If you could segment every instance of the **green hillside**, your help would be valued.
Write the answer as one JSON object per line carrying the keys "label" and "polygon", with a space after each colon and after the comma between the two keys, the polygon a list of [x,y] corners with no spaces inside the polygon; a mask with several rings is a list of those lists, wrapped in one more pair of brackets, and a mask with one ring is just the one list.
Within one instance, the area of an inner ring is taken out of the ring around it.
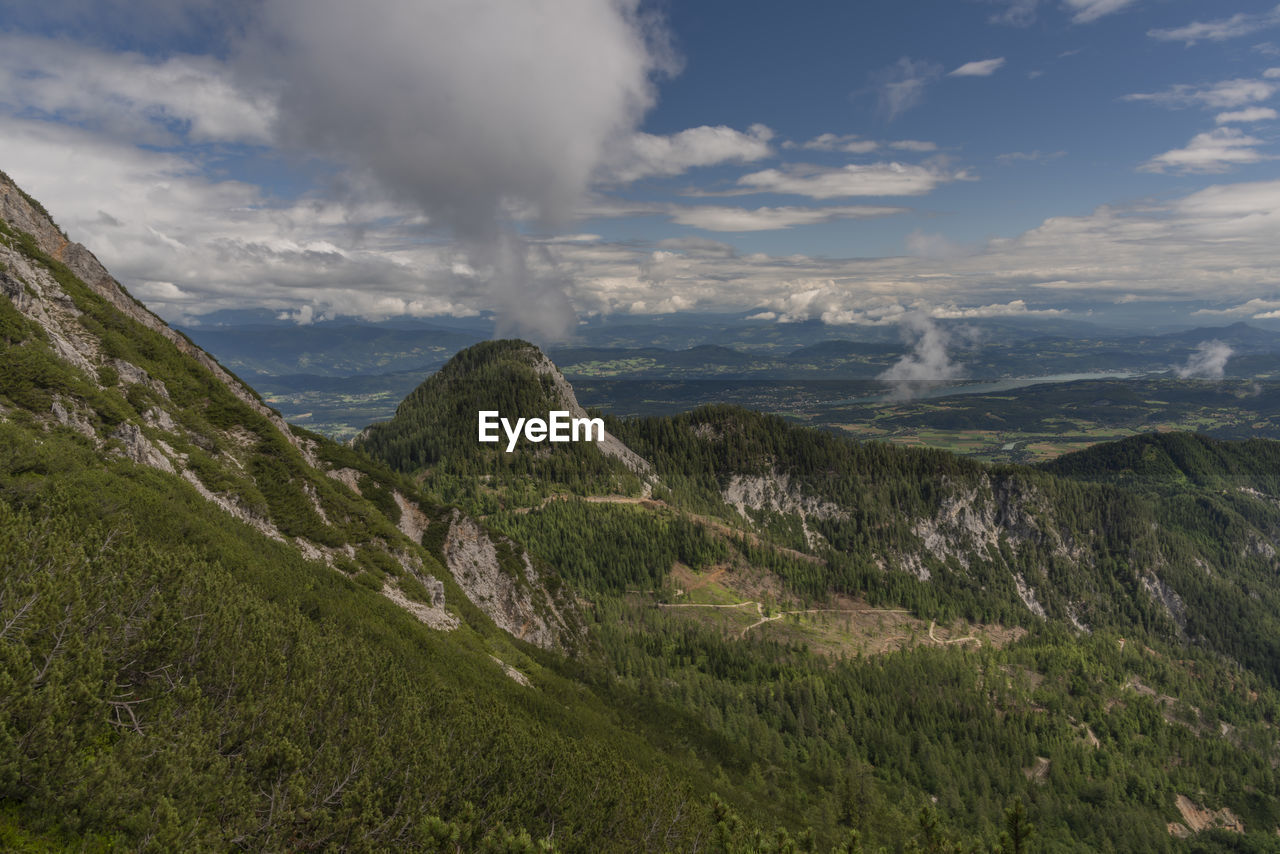
{"label": "green hillside", "polygon": [[1224,490],[1259,491],[1269,494],[1280,492],[1280,442],[1260,439],[1226,443],[1205,436],[1182,433],[1151,433],[1069,454],[1040,466],[1043,470],[1075,479],[1120,484],[1144,492],[1171,494],[1197,489],[1219,492]]}
{"label": "green hillside", "polygon": [[[555,595],[556,578],[545,566],[535,584],[518,547],[462,517],[415,498],[414,485],[363,455],[287,426],[248,389],[134,302],[82,248],[70,245],[6,178],[0,182],[0,581],[0,848],[43,850],[523,850],[544,837],[563,850],[634,850],[696,847],[715,827],[709,786],[681,761],[652,750],[638,724],[557,673],[558,656],[586,644],[574,605]],[[496,608],[459,584],[448,569],[450,538],[461,532],[496,547],[492,579],[513,598]],[[534,622],[553,612],[545,651],[498,628],[503,607]]]}
{"label": "green hillside", "polygon": [[[1179,518],[1148,494],[1072,472],[986,466],[942,452],[852,441],[737,408],[712,407],[669,418],[610,420],[609,430],[653,466],[651,493],[645,499],[561,488],[535,502],[501,489],[481,502],[490,524],[527,545],[593,602],[604,659],[582,663],[625,704],[645,696],[644,718],[681,709],[705,727],[673,726],[679,745],[716,767],[715,774],[778,801],[827,841],[847,822],[883,842],[910,836],[916,811],[937,809],[950,833],[994,840],[1005,808],[1019,798],[1030,805],[1045,850],[1214,850],[1219,829],[1181,842],[1180,798],[1208,797],[1203,779],[1222,780],[1214,810],[1225,808],[1248,828],[1278,826],[1268,733],[1275,713],[1274,598],[1257,584],[1276,568],[1264,550],[1247,551],[1280,529],[1280,516],[1262,493],[1239,495],[1248,520],[1207,513]],[[1202,478],[1183,481],[1174,503],[1205,505],[1221,478],[1246,472],[1265,488],[1274,443],[1210,443]],[[455,420],[421,419],[423,435],[466,435],[472,411],[432,378],[419,389],[439,413],[459,402]],[[490,354],[473,348],[454,360],[485,373]],[[390,459],[432,490],[437,471]],[[847,793],[855,780],[863,803],[853,821]]]}
{"label": "green hillside", "polygon": [[463,351],[351,449],[289,426],[234,376],[135,302],[84,248],[68,242],[38,206],[0,175],[0,847],[6,850],[275,851],[1272,851],[1280,828],[1276,542],[1280,522],[1271,443],[1230,444],[1179,436],[1098,449],[1047,469],[984,466],[944,453],[859,443],[737,408],[706,408],[679,417],[613,421],[600,445],[522,445],[513,453],[475,442],[477,409],[528,416],[577,407],[572,390],[542,353],[526,342],[491,342]]}

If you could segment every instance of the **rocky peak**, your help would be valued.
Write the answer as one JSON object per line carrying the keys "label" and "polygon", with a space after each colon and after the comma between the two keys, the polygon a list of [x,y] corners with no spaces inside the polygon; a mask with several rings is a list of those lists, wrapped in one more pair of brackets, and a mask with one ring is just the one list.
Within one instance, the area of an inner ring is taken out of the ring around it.
{"label": "rocky peak", "polygon": [[[442,466],[452,466],[460,472],[467,461],[483,469],[493,466],[501,468],[505,450],[496,443],[483,446],[476,441],[476,418],[479,411],[495,411],[513,424],[519,418],[545,418],[550,411],[566,411],[576,418],[588,417],[567,380],[549,358],[535,345],[519,339],[489,340],[458,351],[440,370],[429,376],[406,397],[391,420],[370,426],[355,439],[353,444],[403,472],[416,474]],[[531,443],[528,452],[535,467],[553,455],[587,455],[578,460],[591,459],[597,451],[611,460],[612,475],[602,475],[594,462],[582,464],[582,469],[598,479],[593,488],[617,489],[617,482],[627,481],[631,490],[638,479],[641,489],[647,495],[656,481],[651,464],[607,431],[591,448],[587,443],[556,445]]]}
{"label": "rocky peak", "polygon": [[[550,358],[534,345],[528,345],[535,351],[530,362],[535,371],[541,375],[550,377],[562,408],[569,411],[574,418],[586,417],[587,413],[577,400],[573,388]],[[651,487],[653,481],[651,464],[606,430],[599,447],[604,454],[618,460],[635,474],[645,476]]]}

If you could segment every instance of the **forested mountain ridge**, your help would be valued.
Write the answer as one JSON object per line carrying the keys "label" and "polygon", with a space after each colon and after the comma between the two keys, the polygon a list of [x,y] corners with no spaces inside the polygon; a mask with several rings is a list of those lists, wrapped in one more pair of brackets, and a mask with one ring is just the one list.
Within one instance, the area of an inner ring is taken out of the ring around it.
{"label": "forested mountain ridge", "polygon": [[[1225,443],[1185,436],[1151,438],[1148,442],[1200,448],[1191,474],[1163,481],[1173,492],[1168,501],[1114,478],[1089,476],[1093,466],[1048,470],[984,465],[943,452],[853,441],[738,408],[709,407],[673,417],[609,421],[609,430],[654,467],[649,499],[601,496],[592,484],[541,496],[497,488],[473,499],[497,526],[567,572],[567,579],[623,628],[601,628],[615,668],[649,670],[653,663],[629,660],[646,633],[693,632],[705,655],[743,655],[748,673],[777,659],[744,641],[759,634],[850,652],[859,647],[830,642],[833,632],[804,615],[868,613],[883,622],[900,607],[929,622],[925,646],[969,641],[982,650],[1031,632],[1010,651],[1035,647],[1094,660],[1080,672],[1091,672],[1108,642],[1127,656],[1134,642],[1167,662],[1193,655],[1193,668],[1221,686],[1243,676],[1252,694],[1273,696],[1277,680],[1275,555],[1280,519],[1271,487],[1275,442]],[[1070,713],[1068,719],[1103,721],[1135,691],[1154,698],[1154,710],[1172,726],[1189,726],[1199,750],[1208,733],[1205,698],[1186,688],[1153,688],[1143,675],[1117,675],[1074,684],[1093,712]],[[434,436],[470,434],[474,410],[463,407],[458,420],[423,418],[416,426]],[[393,459],[431,491],[438,471]],[[1151,838],[1150,828],[1127,841],[1128,850],[1168,850]],[[456,357],[456,365],[484,366],[492,356],[471,349]],[[670,662],[666,679],[679,684],[691,677],[688,664]],[[1187,831],[1190,813],[1171,813],[1166,834]],[[1248,488],[1221,497],[1221,480],[1246,476]],[[1077,825],[1076,838],[1117,845],[1123,835],[1092,836]],[[1271,726],[1272,706],[1253,707],[1264,730]],[[435,412],[449,411],[447,389],[423,384],[439,392]],[[942,667],[969,659],[954,645]],[[1176,725],[1175,705],[1196,723]],[[1127,455],[1129,450],[1102,446],[1094,453]],[[807,735],[804,756],[822,753]],[[936,641],[934,625],[957,627]],[[678,705],[682,695],[649,687]],[[756,623],[739,608],[759,609]],[[661,620],[643,603],[657,601]],[[1032,706],[1058,703],[1041,695]]]}
{"label": "forested mountain ridge", "polygon": [[925,615],[1029,626],[1048,618],[1081,633],[1096,629],[1151,631],[1217,649],[1279,684],[1280,589],[1272,582],[1280,566],[1280,443],[1264,440],[1229,442],[1182,434],[1144,436],[1099,446],[1039,467],[987,466],[940,451],[853,442],[836,435],[796,428],[770,416],[725,407],[703,409],[681,416],[618,422],[614,432],[649,459],[672,500],[724,513],[726,505],[756,529],[770,531],[776,540],[825,558],[821,573],[810,564],[793,568],[789,583],[801,594],[816,599],[832,592],[870,595],[874,600],[903,603]]}
{"label": "forested mountain ridge", "polygon": [[1151,433],[1099,445],[1063,456],[1039,466],[1044,471],[1074,479],[1121,485],[1142,492],[1170,493],[1190,488],[1217,491],[1232,490],[1273,495],[1280,494],[1280,442],[1263,439],[1229,442],[1187,433]]}
{"label": "forested mountain ridge", "polygon": [[[1199,514],[1203,491],[1179,490],[1166,506],[1123,486],[853,443],[737,409],[709,409],[678,418],[608,423],[624,454],[489,454],[475,445],[475,409],[576,409],[566,385],[531,344],[496,342],[467,353],[406,406],[400,447],[414,454],[417,429],[435,432],[438,449],[396,471],[362,453],[286,425],[249,390],[140,306],[5,177],[0,184],[0,847],[17,850],[832,851],[1271,851],[1280,819],[1276,732],[1280,698],[1267,665],[1269,498],[1239,491]],[[1218,635],[1183,570],[1240,613],[1218,618]],[[1141,580],[1150,576],[1181,595],[1189,618],[1181,626]],[[1047,613],[1033,615],[1015,582],[1020,571]]]}

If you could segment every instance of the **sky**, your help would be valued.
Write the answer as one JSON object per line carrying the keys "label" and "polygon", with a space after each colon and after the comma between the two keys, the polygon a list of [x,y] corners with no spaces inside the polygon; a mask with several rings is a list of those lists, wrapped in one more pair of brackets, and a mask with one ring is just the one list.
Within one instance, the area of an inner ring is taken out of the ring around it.
{"label": "sky", "polygon": [[1280,318],[1280,4],[1231,0],[863,0],[856,3],[593,0],[185,0],[0,0],[0,167],[46,206],[72,238],[87,245],[132,292],[168,321],[191,324],[220,309],[265,308],[303,325],[330,319],[493,315],[496,332],[556,342],[593,317],[741,311],[761,324],[819,320],[835,325],[887,325],[912,317],[1099,318],[1172,304],[1189,325]]}

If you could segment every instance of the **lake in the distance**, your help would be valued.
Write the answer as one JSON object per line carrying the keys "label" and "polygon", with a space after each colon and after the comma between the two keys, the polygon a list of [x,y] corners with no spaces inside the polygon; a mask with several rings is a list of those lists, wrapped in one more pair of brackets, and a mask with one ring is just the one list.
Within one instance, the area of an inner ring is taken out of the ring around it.
{"label": "lake in the distance", "polygon": [[908,395],[883,394],[832,401],[827,405],[865,404],[902,400],[917,400],[971,394],[996,393],[1039,384],[1056,383],[1102,379],[1128,379],[1144,376],[1144,372],[1122,371],[1086,372],[1057,374],[1029,377],[1010,377],[986,382],[921,384]]}

